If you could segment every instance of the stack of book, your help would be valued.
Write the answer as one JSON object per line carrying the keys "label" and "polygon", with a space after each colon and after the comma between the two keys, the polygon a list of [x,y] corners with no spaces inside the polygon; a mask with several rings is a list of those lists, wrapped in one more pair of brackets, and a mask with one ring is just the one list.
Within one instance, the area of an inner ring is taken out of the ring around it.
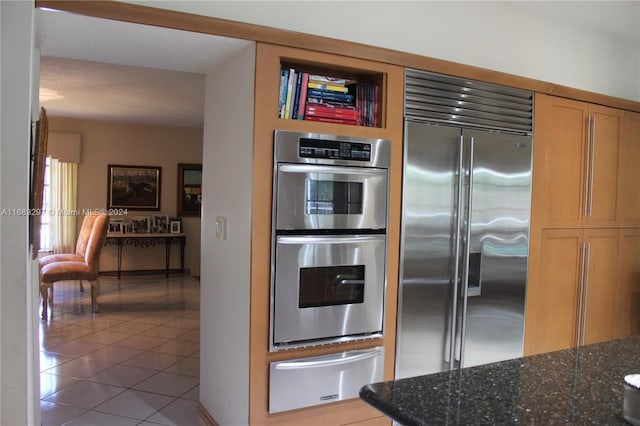
{"label": "stack of book", "polygon": [[377,124],[377,86],[354,82],[346,79],[317,75],[290,68],[281,70],[279,118],[294,119],[353,125],[373,126]]}

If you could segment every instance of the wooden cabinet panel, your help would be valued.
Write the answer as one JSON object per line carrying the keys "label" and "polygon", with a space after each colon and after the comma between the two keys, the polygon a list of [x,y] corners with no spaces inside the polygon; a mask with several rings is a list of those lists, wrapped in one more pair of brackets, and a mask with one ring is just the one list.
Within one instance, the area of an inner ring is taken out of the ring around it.
{"label": "wooden cabinet panel", "polygon": [[618,214],[622,225],[632,227],[640,227],[640,113],[624,112],[623,131],[619,156],[618,209]]}
{"label": "wooden cabinet panel", "polygon": [[613,339],[613,327],[614,315],[613,311],[616,294],[618,249],[618,230],[584,230],[584,240],[587,250],[585,259],[586,271],[584,278],[584,297],[585,311],[582,344],[588,344],[601,342]]}
{"label": "wooden cabinet panel", "polygon": [[574,227],[597,227],[616,226],[618,205],[617,200],[619,150],[622,131],[622,111],[567,99],[544,95],[536,94],[533,201],[538,204],[536,208],[540,213],[539,224],[543,227],[569,228]]}
{"label": "wooden cabinet panel", "polygon": [[527,333],[534,333],[527,337],[527,355],[569,348],[577,345],[594,343],[609,340],[614,336],[614,329],[618,259],[619,231],[615,229],[584,230],[580,229],[548,229],[541,232],[539,249],[535,263],[538,269],[535,282],[529,282],[530,290],[536,294],[527,309],[535,309],[535,314],[526,319],[535,321],[535,327],[527,327]]}
{"label": "wooden cabinet panel", "polygon": [[552,226],[576,227],[581,225],[585,191],[585,178],[584,167],[586,160],[586,128],[587,110],[584,103],[545,95],[536,94],[535,103],[534,153],[533,172],[533,201],[540,204],[541,226]]}
{"label": "wooden cabinet panel", "polygon": [[621,141],[622,111],[595,105],[590,105],[589,111],[592,118],[591,131],[593,135],[590,145],[591,153],[587,166],[589,173],[589,179],[593,181],[588,184],[589,192],[586,220],[587,226],[592,227],[611,226],[615,225],[617,217],[618,173],[619,149]]}
{"label": "wooden cabinet panel", "polygon": [[540,353],[569,348],[576,344],[577,328],[576,320],[578,311],[577,301],[579,288],[581,261],[582,230],[543,230],[541,236],[541,241],[539,253],[539,264],[538,279],[535,285],[537,303],[535,307],[530,306],[526,309],[535,309],[536,324],[533,338],[528,340],[532,342],[532,347],[528,348],[527,353]]}
{"label": "wooden cabinet panel", "polygon": [[618,284],[616,294],[617,298],[615,308],[614,338],[622,338],[640,333],[640,228],[629,229],[621,230],[618,265],[619,271]]}

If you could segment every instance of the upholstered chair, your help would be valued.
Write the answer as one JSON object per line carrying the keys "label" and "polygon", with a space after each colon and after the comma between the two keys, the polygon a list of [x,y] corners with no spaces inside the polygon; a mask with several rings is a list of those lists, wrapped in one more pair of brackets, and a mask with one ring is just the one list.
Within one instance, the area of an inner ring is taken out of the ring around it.
{"label": "upholstered chair", "polygon": [[109,216],[105,214],[96,215],[85,249],[83,258],[74,258],[74,260],[63,260],[53,261],[41,265],[40,270],[40,291],[42,298],[42,319],[48,319],[48,314],[49,290],[53,291],[53,285],[55,282],[72,280],[89,281],[91,285],[91,300],[92,312],[95,313],[99,311],[97,300],[100,288],[98,277],[100,254],[106,238],[109,220]]}
{"label": "upholstered chair", "polygon": [[[89,214],[84,217],[78,237],[76,246],[75,253],[60,253],[44,256],[38,259],[40,269],[44,266],[50,263],[62,261],[82,261],[84,260],[87,247],[89,240],[97,214]],[[53,290],[49,294],[49,303],[53,303]],[[83,283],[79,280],[79,288],[82,293],[84,290]]]}

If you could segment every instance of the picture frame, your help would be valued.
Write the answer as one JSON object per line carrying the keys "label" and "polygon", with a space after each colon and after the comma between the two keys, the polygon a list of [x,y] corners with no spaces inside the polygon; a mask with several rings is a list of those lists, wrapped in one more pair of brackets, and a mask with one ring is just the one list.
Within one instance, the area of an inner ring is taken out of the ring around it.
{"label": "picture frame", "polygon": [[178,172],[177,215],[181,217],[201,217],[202,192],[202,164],[196,164],[178,163]]}
{"label": "picture frame", "polygon": [[151,216],[151,233],[169,233],[169,220],[168,215],[157,214]]}
{"label": "picture frame", "polygon": [[132,232],[135,233],[150,233],[150,223],[149,216],[131,216]]}
{"label": "picture frame", "polygon": [[170,220],[170,233],[175,234],[177,234],[181,232],[181,222],[172,220],[171,222]]}
{"label": "picture frame", "polygon": [[131,210],[160,210],[161,200],[161,167],[153,166],[117,165],[108,164],[108,170],[107,193],[107,209],[113,209],[117,208]]}
{"label": "picture frame", "polygon": [[110,219],[108,227],[108,233],[111,234],[118,234],[125,233],[126,229],[126,225],[124,220],[122,219]]}

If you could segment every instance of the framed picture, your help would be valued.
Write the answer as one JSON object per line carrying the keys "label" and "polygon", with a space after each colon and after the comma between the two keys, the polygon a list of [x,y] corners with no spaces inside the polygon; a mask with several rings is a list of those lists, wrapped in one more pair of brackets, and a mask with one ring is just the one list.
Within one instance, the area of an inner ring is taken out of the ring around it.
{"label": "framed picture", "polygon": [[150,222],[148,216],[131,216],[132,232],[135,233],[149,233],[150,227]]}
{"label": "framed picture", "polygon": [[115,165],[108,165],[107,205],[109,209],[118,208],[133,210],[160,210],[161,178],[161,167],[137,166]]}
{"label": "framed picture", "polygon": [[111,219],[109,222],[108,229],[108,233],[124,233],[126,229],[125,221],[122,219]]}
{"label": "framed picture", "polygon": [[178,191],[177,198],[178,202],[177,211],[177,216],[195,216],[199,217],[201,214],[202,190],[202,164],[190,164],[178,163]]}
{"label": "framed picture", "polygon": [[169,233],[169,219],[167,215],[151,215],[151,233]]}
{"label": "framed picture", "polygon": [[170,224],[170,233],[180,233],[181,231],[181,225],[180,221],[171,221]]}

